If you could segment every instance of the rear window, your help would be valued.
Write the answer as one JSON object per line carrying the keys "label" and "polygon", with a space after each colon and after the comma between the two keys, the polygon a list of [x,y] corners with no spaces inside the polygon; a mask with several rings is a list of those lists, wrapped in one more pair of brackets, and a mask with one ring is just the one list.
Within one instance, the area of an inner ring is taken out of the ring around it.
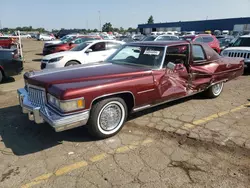
{"label": "rear window", "polygon": [[182,37],[181,39],[183,40],[192,41],[193,41],[195,37]]}
{"label": "rear window", "polygon": [[[9,51],[4,50],[0,50],[0,59],[11,59],[13,55],[12,56],[12,51],[7,50]],[[13,50],[13,52],[14,52],[14,51]]]}
{"label": "rear window", "polygon": [[212,42],[213,40],[213,38],[211,37],[201,37],[203,38],[203,42],[206,43]]}

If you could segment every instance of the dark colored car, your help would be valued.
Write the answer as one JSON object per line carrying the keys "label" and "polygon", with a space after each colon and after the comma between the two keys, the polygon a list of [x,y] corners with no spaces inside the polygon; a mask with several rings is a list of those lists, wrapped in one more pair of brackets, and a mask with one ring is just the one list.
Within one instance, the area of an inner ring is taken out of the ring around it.
{"label": "dark colored car", "polygon": [[18,90],[20,104],[22,108],[22,112],[29,114],[29,119],[39,123],[47,122],[58,132],[77,127],[82,126],[87,124],[90,133],[99,138],[106,138],[117,134],[122,128],[126,120],[129,113],[136,112],[164,103],[200,93],[206,94],[208,98],[215,98],[219,96],[223,89],[224,83],[237,77],[243,74],[244,68],[244,62],[243,58],[236,58],[222,57],[206,44],[202,43],[194,43],[186,41],[178,41],[174,42],[143,42],[129,43],[124,45],[102,63],[97,63],[89,65],[83,65],[67,67],[62,70],[55,69],[48,71],[27,72],[24,76],[26,87]]}
{"label": "dark colored car", "polygon": [[218,40],[214,35],[208,34],[200,34],[196,35],[189,35],[181,37],[182,40],[194,41],[195,42],[205,43],[207,44],[218,53],[220,54],[221,50],[220,49],[220,44]]}
{"label": "dark colored car", "polygon": [[0,47],[3,48],[9,49],[12,48],[16,48],[17,46],[17,39],[9,37],[0,37]]}
{"label": "dark colored car", "polygon": [[60,30],[57,34],[56,32],[55,37],[60,39],[61,38],[69,34],[75,33],[79,33],[80,31],[79,30],[71,29],[64,29]]}
{"label": "dark colored car", "polygon": [[45,45],[43,49],[43,55],[48,55],[54,53],[60,52],[67,51],[77,46],[77,45],[90,40],[101,40],[102,38],[98,36],[80,36],[78,37],[70,37],[61,42],[57,44]]}
{"label": "dark colored car", "polygon": [[232,45],[233,41],[232,43],[233,39],[234,38],[230,38],[224,37],[226,38],[220,38],[218,39],[220,44],[220,48],[221,52],[225,49],[231,45]]}
{"label": "dark colored car", "polygon": [[23,69],[23,62],[21,59],[17,49],[0,49],[0,83],[4,78],[12,76],[19,74],[20,74]]}

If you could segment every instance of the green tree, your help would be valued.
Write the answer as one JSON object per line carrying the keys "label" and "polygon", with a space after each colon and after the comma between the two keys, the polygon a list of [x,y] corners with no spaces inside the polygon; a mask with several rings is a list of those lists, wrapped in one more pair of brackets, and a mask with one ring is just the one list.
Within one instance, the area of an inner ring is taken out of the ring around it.
{"label": "green tree", "polygon": [[129,27],[127,31],[128,32],[135,32],[137,30],[135,28]]}
{"label": "green tree", "polygon": [[126,32],[125,31],[123,27],[120,27],[120,32],[122,33]]}
{"label": "green tree", "polygon": [[149,24],[153,24],[154,22],[154,21],[152,14],[149,18],[147,23]]}
{"label": "green tree", "polygon": [[115,32],[119,32],[119,28],[113,28],[114,33]]}
{"label": "green tree", "polygon": [[98,32],[98,29],[94,29],[93,32]]}
{"label": "green tree", "polygon": [[112,32],[113,30],[112,24],[109,22],[107,23],[105,23],[102,28],[102,31],[105,32]]}

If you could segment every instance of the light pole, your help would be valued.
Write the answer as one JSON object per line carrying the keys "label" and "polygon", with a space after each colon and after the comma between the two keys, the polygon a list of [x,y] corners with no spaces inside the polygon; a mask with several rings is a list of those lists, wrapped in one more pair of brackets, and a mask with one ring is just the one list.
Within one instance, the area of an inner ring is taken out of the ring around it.
{"label": "light pole", "polygon": [[100,32],[102,32],[102,28],[101,17],[101,13],[102,12],[98,11],[99,15],[99,20],[100,28]]}

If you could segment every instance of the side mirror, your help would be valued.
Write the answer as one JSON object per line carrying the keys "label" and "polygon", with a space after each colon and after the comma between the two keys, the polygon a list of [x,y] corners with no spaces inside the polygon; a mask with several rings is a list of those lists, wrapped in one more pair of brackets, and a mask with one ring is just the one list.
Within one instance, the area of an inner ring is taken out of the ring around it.
{"label": "side mirror", "polygon": [[94,51],[92,49],[88,49],[84,52],[88,53]]}
{"label": "side mirror", "polygon": [[168,62],[166,68],[172,70],[174,70],[176,65],[176,64],[172,62]]}

